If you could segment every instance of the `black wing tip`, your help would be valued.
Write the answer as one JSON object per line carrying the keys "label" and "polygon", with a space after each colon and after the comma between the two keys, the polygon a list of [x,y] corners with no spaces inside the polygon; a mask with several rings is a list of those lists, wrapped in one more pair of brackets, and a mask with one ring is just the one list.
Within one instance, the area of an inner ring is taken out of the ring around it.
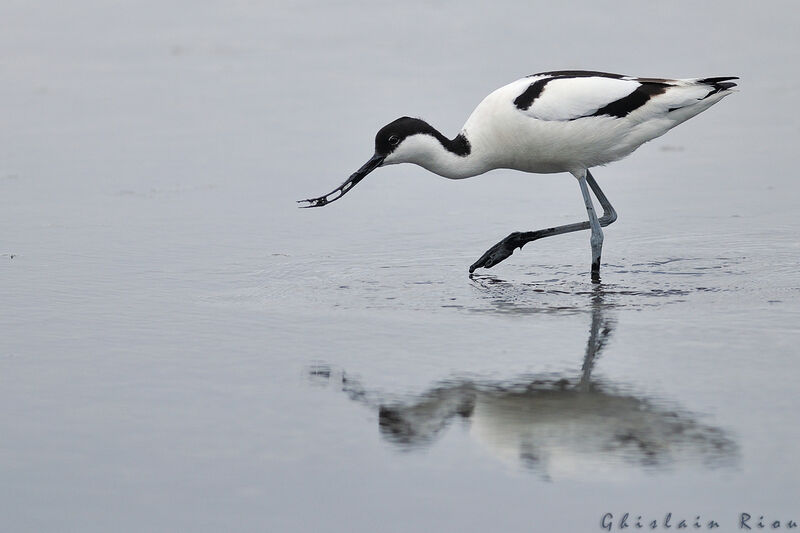
{"label": "black wing tip", "polygon": [[716,83],[723,82],[731,80],[736,80],[741,79],[737,76],[728,76],[724,77],[713,77],[703,78],[698,81],[706,83]]}
{"label": "black wing tip", "polygon": [[703,78],[697,81],[706,84],[710,85],[715,88],[715,92],[726,90],[737,87],[737,84],[730,81],[731,80],[737,80],[741,78],[734,76],[728,76],[726,77],[715,77]]}

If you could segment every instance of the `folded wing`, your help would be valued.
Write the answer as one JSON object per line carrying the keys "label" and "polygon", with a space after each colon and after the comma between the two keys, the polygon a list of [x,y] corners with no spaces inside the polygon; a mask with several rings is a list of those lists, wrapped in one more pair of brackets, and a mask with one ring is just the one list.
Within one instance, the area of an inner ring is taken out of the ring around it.
{"label": "folded wing", "polygon": [[535,74],[526,79],[530,82],[514,101],[515,106],[523,113],[535,119],[545,121],[569,121],[593,117],[628,118],[635,121],[641,121],[665,115],[678,109],[692,106],[713,95],[731,88],[736,84],[727,81],[736,78],[728,77],[678,80],[655,78],[640,78],[595,72],[572,71]]}

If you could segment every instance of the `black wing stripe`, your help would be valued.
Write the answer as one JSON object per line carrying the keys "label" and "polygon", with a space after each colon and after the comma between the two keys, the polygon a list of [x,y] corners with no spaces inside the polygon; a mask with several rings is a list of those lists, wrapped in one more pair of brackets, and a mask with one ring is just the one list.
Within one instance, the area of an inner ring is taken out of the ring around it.
{"label": "black wing stripe", "polygon": [[564,70],[562,71],[552,71],[533,74],[527,77],[541,76],[564,77],[569,78],[592,77],[603,77],[616,79],[629,78],[629,76],[611,73],[595,71],[573,70]]}
{"label": "black wing stripe", "polygon": [[572,70],[566,70],[562,71],[553,71],[534,74],[527,77],[548,76],[548,77],[534,82],[522,93],[514,100],[515,107],[523,111],[528,110],[536,99],[541,95],[547,83],[553,80],[560,79],[576,78],[595,77],[602,77],[616,79],[628,78],[628,76],[617,74],[594,71]]}
{"label": "black wing stripe", "polygon": [[664,93],[670,85],[662,83],[643,83],[628,95],[610,103],[599,109],[595,113],[585,116],[602,116],[607,115],[615,117],[622,118],[644,105],[655,96]]}
{"label": "black wing stripe", "polygon": [[538,80],[533,83],[522,93],[514,100],[514,103],[517,108],[524,111],[530,108],[537,97],[540,96],[546,84],[552,80],[558,78],[546,78]]}

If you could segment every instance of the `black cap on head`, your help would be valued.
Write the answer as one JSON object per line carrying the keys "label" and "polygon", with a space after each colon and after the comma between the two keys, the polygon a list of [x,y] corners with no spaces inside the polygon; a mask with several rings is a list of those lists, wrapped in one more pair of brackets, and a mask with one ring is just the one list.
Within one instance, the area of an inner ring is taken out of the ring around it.
{"label": "black cap on head", "polygon": [[396,147],[406,138],[414,134],[426,133],[435,136],[436,130],[423,120],[409,117],[401,117],[381,128],[376,135],[375,142],[375,153],[385,156],[393,152]]}

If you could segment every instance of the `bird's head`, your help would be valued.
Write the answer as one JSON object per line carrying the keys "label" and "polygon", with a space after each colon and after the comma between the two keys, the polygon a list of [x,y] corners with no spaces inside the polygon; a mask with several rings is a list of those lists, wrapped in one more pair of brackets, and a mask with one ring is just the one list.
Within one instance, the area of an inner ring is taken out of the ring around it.
{"label": "bird's head", "polygon": [[320,197],[299,201],[308,204],[301,207],[321,207],[340,198],[371,172],[380,166],[408,162],[415,162],[422,149],[423,137],[429,137],[438,132],[426,122],[420,119],[408,117],[401,117],[381,128],[375,136],[375,150],[373,156],[360,168],[356,171],[341,185],[329,193]]}
{"label": "bird's head", "polygon": [[416,163],[418,157],[426,152],[420,144],[431,142],[436,142],[435,137],[438,132],[424,120],[408,117],[401,117],[381,128],[376,135],[375,142],[375,154],[381,154],[384,158],[383,165],[394,164],[408,162]]}

